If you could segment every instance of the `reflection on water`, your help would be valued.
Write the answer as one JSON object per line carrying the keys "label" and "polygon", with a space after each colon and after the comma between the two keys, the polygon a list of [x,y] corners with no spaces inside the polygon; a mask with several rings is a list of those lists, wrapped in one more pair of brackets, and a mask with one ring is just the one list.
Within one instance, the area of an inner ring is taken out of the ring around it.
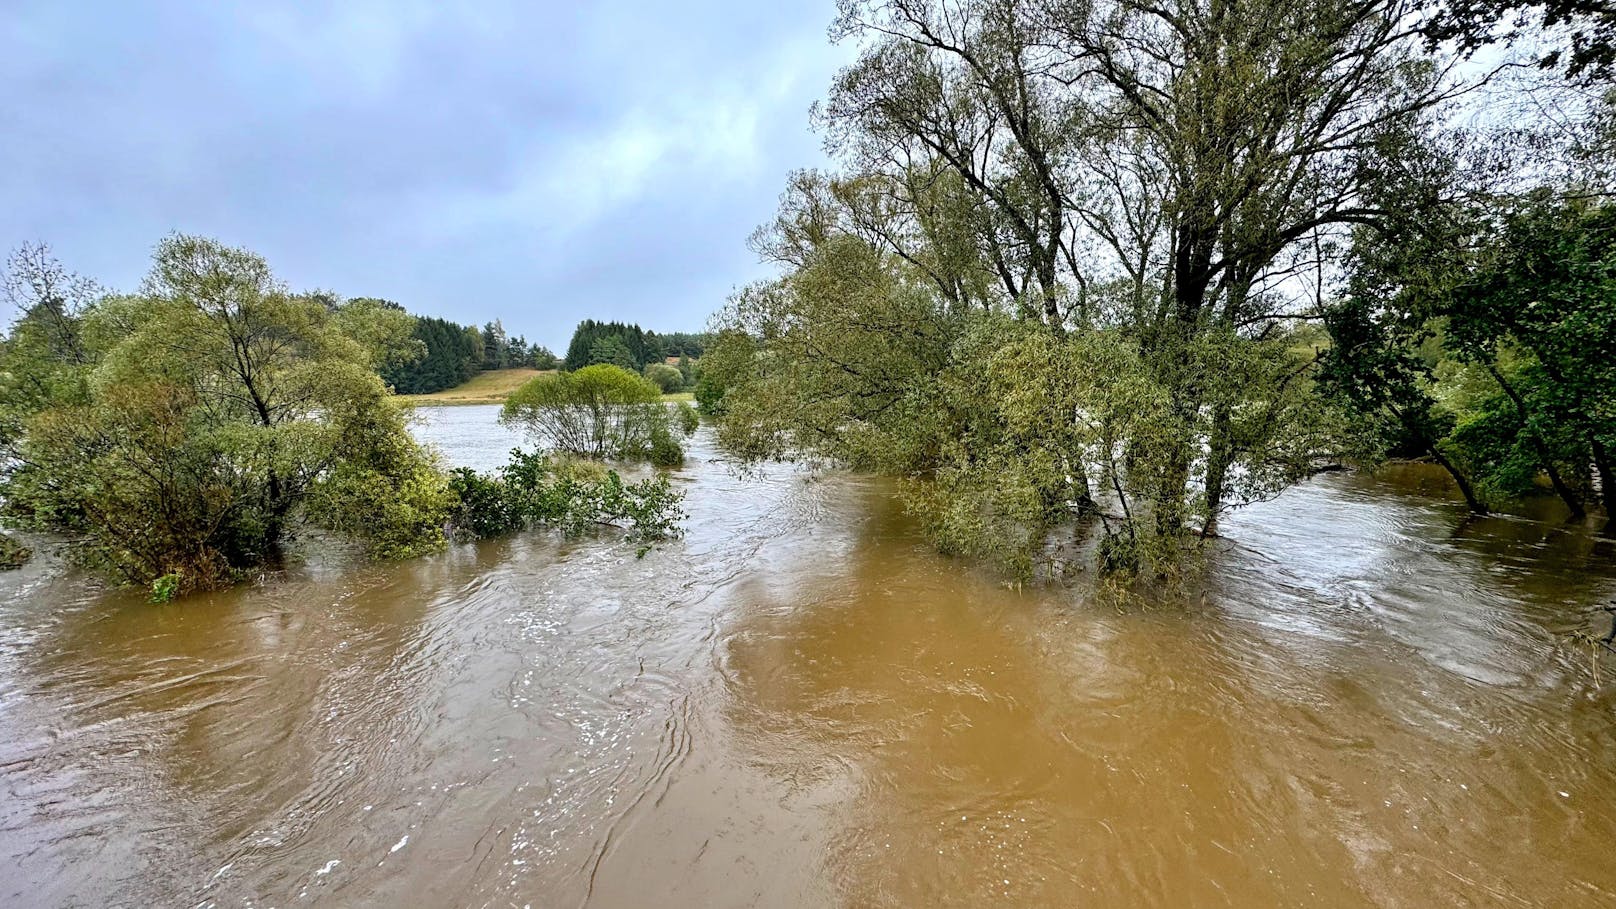
{"label": "reflection on water", "polygon": [[[1616,903],[1616,699],[1558,639],[1616,593],[1614,543],[1582,527],[1513,516],[1469,520],[1421,470],[1321,478],[1231,519],[1202,593],[1120,610],[1073,589],[1018,592],[927,549],[879,481],[838,475],[815,480],[783,468],[737,476],[700,437],[677,480],[688,492],[688,537],[637,560],[629,547],[527,534],[392,567],[346,562],[336,555],[244,589],[160,607],[88,586],[84,577],[45,563],[0,579],[0,905],[131,905],[646,906],[1604,906]],[[454,408],[420,428],[456,461],[491,468],[514,442],[483,408]]]}

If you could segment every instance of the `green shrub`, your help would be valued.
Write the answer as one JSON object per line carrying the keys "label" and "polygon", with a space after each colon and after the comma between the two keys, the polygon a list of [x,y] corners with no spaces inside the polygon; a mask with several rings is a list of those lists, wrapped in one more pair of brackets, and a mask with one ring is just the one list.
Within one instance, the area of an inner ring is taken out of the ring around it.
{"label": "green shrub", "polygon": [[155,604],[167,603],[174,599],[183,589],[183,574],[178,572],[170,572],[152,580],[149,601]]}
{"label": "green shrub", "polygon": [[665,394],[679,392],[684,386],[684,377],[678,368],[664,363],[653,363],[646,366],[644,370],[644,376],[656,385]]}
{"label": "green shrub", "polygon": [[15,569],[21,567],[32,555],[31,550],[8,535],[0,533],[0,570]]}
{"label": "green shrub", "polygon": [[649,460],[659,464],[678,464],[684,456],[670,429],[670,410],[661,402],[661,390],[648,379],[612,365],[598,364],[569,373],[537,376],[512,393],[501,412],[500,422],[520,428],[537,444],[552,451],[595,460]]}
{"label": "green shrub", "polygon": [[492,476],[463,468],[452,472],[450,483],[460,500],[450,521],[457,535],[464,539],[488,538],[526,528],[550,527],[573,537],[603,526],[624,528],[628,541],[643,544],[678,536],[682,495],[674,491],[665,476],[625,484],[619,475],[597,463],[515,450],[509,463]]}
{"label": "green shrub", "polygon": [[686,437],[693,435],[700,425],[700,417],[698,411],[687,403],[680,402],[675,409],[681,430]]}

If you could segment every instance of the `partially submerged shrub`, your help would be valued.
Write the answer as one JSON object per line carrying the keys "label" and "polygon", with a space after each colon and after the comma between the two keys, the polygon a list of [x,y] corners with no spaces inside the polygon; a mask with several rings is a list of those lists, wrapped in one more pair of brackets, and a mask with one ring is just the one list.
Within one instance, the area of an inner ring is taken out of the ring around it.
{"label": "partially submerged shrub", "polygon": [[489,538],[527,528],[550,527],[573,537],[604,525],[622,528],[628,541],[642,544],[678,537],[682,495],[673,490],[667,478],[661,475],[631,483],[596,463],[514,449],[511,461],[492,476],[463,467],[451,473],[450,486],[459,499],[451,524],[455,534],[462,539]]}
{"label": "partially submerged shrub", "polygon": [[150,602],[157,604],[167,603],[174,599],[183,589],[183,575],[178,572],[171,572],[154,579],[151,584]]}
{"label": "partially submerged shrub", "polygon": [[404,337],[404,321],[377,307],[332,310],[323,296],[294,294],[274,278],[263,258],[209,240],[175,235],[159,243],[150,275],[139,295],[101,297],[67,309],[49,297],[25,307],[24,317],[0,350],[0,497],[10,518],[26,527],[75,534],[81,556],[126,581],[167,597],[230,584],[252,567],[277,560],[282,543],[305,517],[363,540],[376,555],[401,556],[442,545],[441,523],[452,501],[443,478],[410,435],[374,369]]}
{"label": "partially submerged shrub", "polygon": [[682,461],[682,452],[673,436],[669,409],[661,402],[661,390],[650,380],[611,364],[597,364],[571,372],[537,376],[512,393],[501,412],[500,422],[522,429],[537,445],[550,450],[598,460],[650,460],[664,467]]}
{"label": "partially submerged shrub", "polygon": [[687,437],[693,435],[700,425],[700,415],[696,408],[687,403],[680,402],[675,409],[676,416],[681,430]]}
{"label": "partially submerged shrub", "polygon": [[647,455],[649,462],[658,467],[676,467],[683,463],[683,449],[674,438],[672,430],[664,420],[653,426]]}
{"label": "partially submerged shrub", "polygon": [[30,558],[32,554],[30,549],[6,534],[0,532],[0,570],[6,570],[19,568]]}

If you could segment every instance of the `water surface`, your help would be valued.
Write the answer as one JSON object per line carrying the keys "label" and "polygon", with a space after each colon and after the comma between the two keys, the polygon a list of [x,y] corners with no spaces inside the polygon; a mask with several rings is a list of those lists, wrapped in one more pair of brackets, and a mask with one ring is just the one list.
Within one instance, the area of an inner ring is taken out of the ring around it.
{"label": "water surface", "polygon": [[[1018,590],[926,548],[884,484],[864,477],[732,472],[702,435],[675,481],[689,493],[687,537],[636,560],[632,547],[530,533],[400,565],[370,565],[335,552],[238,590],[156,607],[45,560],[0,578],[0,905],[769,906],[1608,906],[1616,903],[1616,686],[1592,678],[1585,653],[1556,645],[1616,594],[1613,542],[1582,527],[1518,516],[1470,520],[1426,471],[1324,476],[1230,519],[1203,593],[1121,609],[1074,589]],[[493,424],[492,407],[438,411],[420,430],[456,462],[492,467],[516,440]]]}

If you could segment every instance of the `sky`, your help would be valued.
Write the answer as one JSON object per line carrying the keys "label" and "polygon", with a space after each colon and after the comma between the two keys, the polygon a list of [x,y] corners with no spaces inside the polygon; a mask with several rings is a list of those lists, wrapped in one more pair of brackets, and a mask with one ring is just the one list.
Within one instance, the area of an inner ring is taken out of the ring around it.
{"label": "sky", "polygon": [[411,0],[102,3],[23,0],[0,20],[0,246],[45,241],[69,268],[117,290],[136,290],[158,239],[171,232],[197,233],[254,250],[293,288],[392,299],[415,312],[480,324],[498,317],[508,331],[561,352],[580,318],[625,320],[659,331],[700,331],[733,287],[769,273],[744,246],[747,234],[773,214],[788,171],[827,163],[807,110],[855,51],[827,40],[834,0],[635,2],[481,2],[463,5]]}

